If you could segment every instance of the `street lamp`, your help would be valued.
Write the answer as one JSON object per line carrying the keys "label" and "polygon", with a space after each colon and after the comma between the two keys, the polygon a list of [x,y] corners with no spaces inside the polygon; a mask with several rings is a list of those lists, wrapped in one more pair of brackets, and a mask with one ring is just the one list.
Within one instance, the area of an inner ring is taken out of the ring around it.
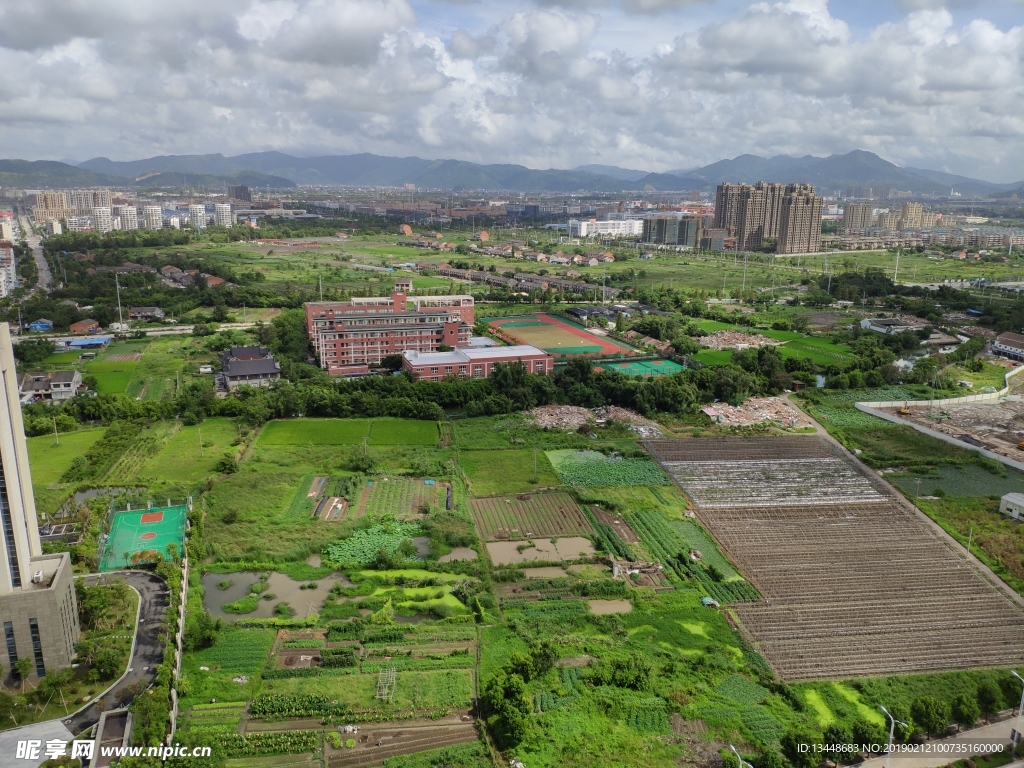
{"label": "street lamp", "polygon": [[729,746],[730,750],[734,753],[737,758],[738,762],[738,768],[754,768],[751,764],[743,760],[742,758],[734,746],[730,744]]}
{"label": "street lamp", "polygon": [[[1015,757],[1017,743],[1021,740],[1021,735],[1020,731],[1021,725],[1021,718],[1022,710],[1024,710],[1024,689],[1023,689],[1014,731],[1013,738],[1012,756]],[[1010,670],[1012,675],[1024,684],[1024,678],[1014,670]]]}
{"label": "street lamp", "polygon": [[892,714],[883,706],[881,705],[880,710],[887,715],[890,721],[889,740],[888,739],[887,751],[886,768],[889,768],[891,759],[891,752],[893,744],[894,732],[895,724],[898,723],[904,727],[908,727],[906,723],[896,720]]}

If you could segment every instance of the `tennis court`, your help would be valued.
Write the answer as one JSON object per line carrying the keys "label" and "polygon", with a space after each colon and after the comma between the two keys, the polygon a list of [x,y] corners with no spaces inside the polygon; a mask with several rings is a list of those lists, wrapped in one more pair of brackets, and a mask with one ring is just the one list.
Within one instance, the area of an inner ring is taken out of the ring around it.
{"label": "tennis court", "polygon": [[672,374],[684,370],[684,367],[670,360],[659,359],[654,360],[619,362],[606,362],[594,367],[596,371],[616,372],[633,377],[653,377]]}
{"label": "tennis court", "polygon": [[183,547],[185,525],[188,509],[186,505],[115,512],[100,569],[104,571],[119,570],[131,565],[153,560],[156,553],[167,559],[167,545],[172,543],[176,545],[180,554]]}

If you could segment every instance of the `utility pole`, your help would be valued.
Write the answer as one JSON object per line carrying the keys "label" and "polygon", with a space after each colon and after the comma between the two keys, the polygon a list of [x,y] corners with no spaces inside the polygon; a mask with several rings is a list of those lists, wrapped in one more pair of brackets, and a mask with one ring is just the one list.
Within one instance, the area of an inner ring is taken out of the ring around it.
{"label": "utility pole", "polygon": [[59,439],[56,422],[54,415],[53,419],[54,429],[56,444],[59,445]]}
{"label": "utility pole", "polygon": [[124,328],[122,311],[119,288],[119,281],[118,274],[115,270],[115,280],[117,295],[118,304],[119,320],[119,327],[123,333]]}
{"label": "utility pole", "polygon": [[204,452],[202,439],[201,434],[201,425],[198,429],[199,443],[201,458],[204,458]]}
{"label": "utility pole", "polygon": [[893,281],[896,285],[898,281],[898,270],[900,253],[900,249],[897,249],[896,260]]}

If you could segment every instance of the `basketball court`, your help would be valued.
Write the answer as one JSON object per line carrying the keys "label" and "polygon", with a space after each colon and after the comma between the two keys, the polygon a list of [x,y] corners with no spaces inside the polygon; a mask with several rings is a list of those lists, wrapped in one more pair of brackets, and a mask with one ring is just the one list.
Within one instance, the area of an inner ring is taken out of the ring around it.
{"label": "basketball court", "polygon": [[119,570],[137,563],[151,561],[156,553],[167,559],[167,544],[176,544],[179,554],[183,548],[185,526],[188,510],[187,505],[116,512],[113,517],[100,571]]}

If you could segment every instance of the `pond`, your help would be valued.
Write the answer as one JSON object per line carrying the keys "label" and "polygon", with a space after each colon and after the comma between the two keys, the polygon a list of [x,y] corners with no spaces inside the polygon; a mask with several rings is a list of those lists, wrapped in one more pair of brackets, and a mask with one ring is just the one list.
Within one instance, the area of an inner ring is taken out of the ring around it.
{"label": "pond", "polygon": [[524,575],[528,578],[556,578],[567,577],[567,573],[563,568],[555,566],[542,567],[528,568],[523,569]]}
{"label": "pond", "polygon": [[594,548],[590,540],[583,537],[562,537],[554,540],[554,544],[550,539],[536,539],[530,542],[492,542],[486,544],[493,563],[498,566],[533,561],[549,561],[574,560],[595,554]]}
{"label": "pond", "polygon": [[[256,611],[245,614],[226,613],[221,606],[247,596],[252,585],[258,581],[259,574],[255,572],[235,572],[226,574],[207,573],[202,576],[202,583],[205,591],[204,605],[213,617],[231,621],[241,618],[273,618],[274,606],[281,602],[287,603],[295,612],[295,618],[303,618],[321,608],[333,584],[338,583],[351,588],[351,582],[342,574],[333,574],[317,581],[318,589],[312,590],[299,588],[307,582],[296,581],[284,574],[273,572],[269,576],[268,587],[263,594],[274,594],[273,600],[259,600]],[[218,583],[226,580],[233,583],[225,590],[218,588]]]}

